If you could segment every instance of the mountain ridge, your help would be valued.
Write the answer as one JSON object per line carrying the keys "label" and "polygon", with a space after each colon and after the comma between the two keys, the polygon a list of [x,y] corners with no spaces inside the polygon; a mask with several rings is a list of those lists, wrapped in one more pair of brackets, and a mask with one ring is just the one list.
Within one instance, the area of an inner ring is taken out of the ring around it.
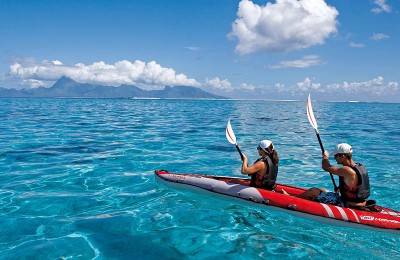
{"label": "mountain ridge", "polygon": [[98,85],[86,83],[79,83],[70,78],[63,76],[53,84],[51,88],[40,87],[33,89],[24,89],[20,90],[12,89],[0,88],[0,97],[42,97],[75,98],[184,98],[215,99],[225,99],[228,97],[219,96],[205,91],[195,87],[187,86],[176,86],[174,87],[166,86],[161,90],[145,90],[133,85],[122,84],[118,87]]}

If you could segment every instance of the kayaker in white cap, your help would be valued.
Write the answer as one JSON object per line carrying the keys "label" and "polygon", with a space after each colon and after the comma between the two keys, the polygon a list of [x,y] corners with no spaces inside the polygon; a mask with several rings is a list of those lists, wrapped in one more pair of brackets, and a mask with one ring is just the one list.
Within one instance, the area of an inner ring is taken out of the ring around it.
{"label": "kayaker in white cap", "polygon": [[260,158],[255,161],[253,165],[248,166],[248,161],[247,157],[243,154],[242,165],[241,170],[242,174],[246,174],[251,176],[251,181],[250,186],[264,188],[270,190],[274,190],[276,186],[276,180],[278,172],[278,167],[279,159],[278,154],[275,149],[273,143],[269,140],[261,140],[257,148]]}
{"label": "kayaker in white cap", "polygon": [[[355,163],[352,158],[352,147],[346,143],[341,143],[336,146],[333,152],[336,163],[344,166],[340,167],[331,165],[329,159],[329,153],[325,150],[322,156],[322,169],[332,174],[339,176],[339,188],[334,192],[327,192],[326,189],[312,188],[297,196],[301,198],[317,201],[319,202],[349,207],[362,207],[366,205],[366,201],[370,194],[370,190],[369,179],[367,171],[363,165],[359,163]],[[338,193],[340,190],[340,197]]]}

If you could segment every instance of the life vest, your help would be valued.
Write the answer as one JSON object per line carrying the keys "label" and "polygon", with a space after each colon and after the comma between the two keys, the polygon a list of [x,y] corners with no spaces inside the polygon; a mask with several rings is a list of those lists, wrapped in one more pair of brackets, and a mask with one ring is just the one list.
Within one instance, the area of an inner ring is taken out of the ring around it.
{"label": "life vest", "polygon": [[261,175],[257,173],[251,175],[251,179],[250,186],[254,187],[258,187],[270,190],[274,190],[276,187],[276,182],[278,171],[278,165],[276,165],[272,162],[271,158],[267,156],[268,157],[262,158],[260,158],[255,161],[255,163],[261,160],[267,165],[268,169],[266,174],[265,175]]}
{"label": "life vest", "polygon": [[350,167],[356,172],[357,176],[358,182],[357,186],[349,187],[344,181],[344,177],[339,177],[339,184],[341,196],[343,202],[351,202],[358,203],[366,201],[370,194],[370,187],[368,173],[364,166],[360,163],[356,163],[356,164]]}

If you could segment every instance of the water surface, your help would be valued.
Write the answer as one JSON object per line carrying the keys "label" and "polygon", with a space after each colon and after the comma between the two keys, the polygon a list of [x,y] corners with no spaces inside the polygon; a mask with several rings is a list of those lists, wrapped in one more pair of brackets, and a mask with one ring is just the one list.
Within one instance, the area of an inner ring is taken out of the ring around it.
{"label": "water surface", "polygon": [[[217,100],[145,100],[113,99],[0,99],[0,259],[216,259],[279,259],[283,258],[318,259],[362,258],[391,259],[400,257],[400,236],[390,234],[326,225],[266,209],[262,210],[165,188],[155,182],[153,174],[154,169],[166,169],[173,172],[240,176],[240,158],[235,149],[225,138],[226,123],[229,117],[240,147],[250,160],[255,160],[257,143],[261,139],[272,139],[281,157],[278,182],[300,186],[333,188],[330,177],[320,169],[320,150],[314,131],[308,122],[304,102],[284,102]],[[348,142],[353,146],[355,160],[364,163],[369,172],[372,186],[371,198],[388,207],[400,210],[399,184],[400,133],[399,118],[400,104],[360,103],[320,103],[314,100],[313,107],[325,148],[331,152],[337,143]]]}

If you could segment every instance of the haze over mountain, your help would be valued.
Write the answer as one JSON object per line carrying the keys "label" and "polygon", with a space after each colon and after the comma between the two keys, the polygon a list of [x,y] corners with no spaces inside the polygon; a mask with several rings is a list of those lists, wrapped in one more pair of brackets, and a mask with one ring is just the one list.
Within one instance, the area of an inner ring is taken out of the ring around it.
{"label": "haze over mountain", "polygon": [[98,85],[83,83],[79,83],[67,77],[62,77],[49,88],[41,87],[33,89],[25,89],[21,90],[0,88],[0,97],[62,97],[85,98],[202,98],[223,99],[227,97],[215,95],[197,88],[188,86],[179,86],[171,87],[167,86],[162,90],[144,90],[135,86],[129,85],[122,85],[118,87]]}

